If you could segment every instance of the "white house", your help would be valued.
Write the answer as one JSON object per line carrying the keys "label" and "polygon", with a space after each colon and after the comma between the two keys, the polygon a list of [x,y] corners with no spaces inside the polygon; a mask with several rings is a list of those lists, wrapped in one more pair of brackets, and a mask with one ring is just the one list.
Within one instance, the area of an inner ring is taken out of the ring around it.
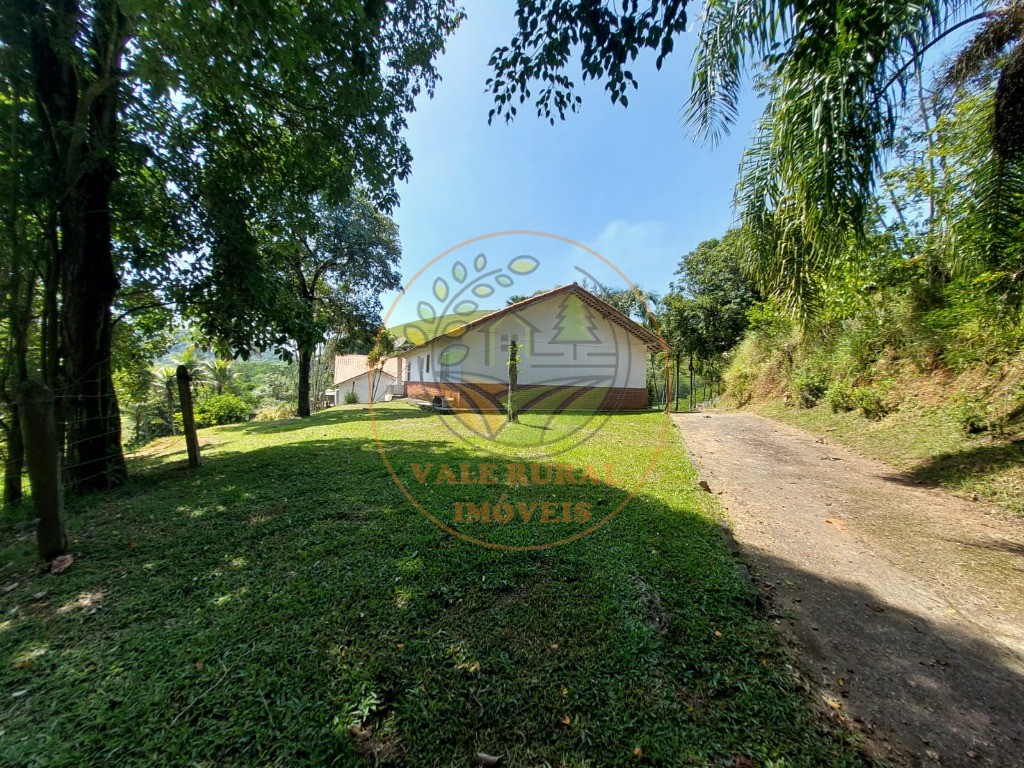
{"label": "white house", "polygon": [[521,410],[628,410],[648,408],[646,365],[649,352],[664,347],[660,337],[575,283],[532,297],[473,320],[398,354],[397,389],[407,396],[425,400],[441,395],[455,408],[482,411],[502,409],[508,386],[509,341],[515,340],[519,348],[517,407]]}
{"label": "white house", "polygon": [[332,389],[335,406],[343,404],[347,393],[355,393],[358,403],[364,403],[381,401],[390,393],[397,380],[398,360],[394,358],[386,360],[382,369],[370,371],[366,354],[335,355],[334,366],[334,382]]}

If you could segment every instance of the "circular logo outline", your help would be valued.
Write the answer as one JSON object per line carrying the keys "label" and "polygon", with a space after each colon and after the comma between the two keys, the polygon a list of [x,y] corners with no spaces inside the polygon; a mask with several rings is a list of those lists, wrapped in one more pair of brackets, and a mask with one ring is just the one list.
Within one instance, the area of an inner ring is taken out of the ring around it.
{"label": "circular logo outline", "polygon": [[[649,462],[633,488],[619,505],[605,516],[587,528],[572,535],[558,540],[541,544],[519,545],[502,544],[477,538],[457,529],[437,518],[424,507],[410,492],[392,465],[380,434],[374,412],[374,405],[372,401],[369,406],[371,424],[378,452],[394,482],[414,507],[434,525],[466,542],[488,548],[509,551],[534,551],[548,549],[570,543],[592,533],[613,519],[637,494],[646,481],[663,451],[670,421],[668,401],[663,412],[662,427],[658,443]],[[417,271],[402,289],[385,314],[379,335],[384,332],[388,319],[408,290],[430,268],[446,257],[459,250],[475,243],[495,238],[517,235],[543,237],[561,242],[581,249],[611,268],[641,300],[648,316],[654,323],[654,332],[661,342],[661,350],[667,350],[667,345],[661,335],[657,320],[646,300],[636,289],[635,285],[616,265],[592,248],[564,236],[535,230],[503,230],[473,237],[448,248]],[[666,356],[666,381],[670,381],[671,369]],[[566,448],[552,455],[557,455],[571,448]],[[607,413],[605,422],[612,415]],[[480,448],[469,442],[472,447]]]}

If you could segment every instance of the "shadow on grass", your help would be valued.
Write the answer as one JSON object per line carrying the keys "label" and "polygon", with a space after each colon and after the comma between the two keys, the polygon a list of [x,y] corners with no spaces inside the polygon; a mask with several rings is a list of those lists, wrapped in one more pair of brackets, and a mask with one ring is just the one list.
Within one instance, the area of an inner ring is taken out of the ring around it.
{"label": "shadow on grass", "polygon": [[314,417],[306,418],[295,417],[271,422],[249,422],[219,427],[218,431],[230,433],[272,434],[288,432],[319,426],[334,426],[366,421],[378,421],[383,422],[406,419],[427,418],[433,414],[414,408],[410,402],[408,408],[384,407],[373,409],[369,406],[348,407],[344,406],[337,406],[318,413]]}
{"label": "shadow on grass", "polygon": [[[822,732],[787,670],[767,621],[758,612],[712,519],[696,511],[701,502],[679,455],[667,460],[662,480],[676,485],[664,495],[643,491],[611,524],[573,544],[545,551],[503,552],[472,545],[443,532],[412,510],[384,467],[372,438],[341,436],[232,451],[229,445],[210,453],[198,474],[167,465],[147,469],[122,490],[72,504],[77,564],[59,578],[21,573],[19,585],[3,598],[7,624],[0,636],[2,686],[18,695],[0,698],[0,764],[61,766],[115,760],[117,764],[466,765],[477,751],[503,755],[508,764],[636,766],[638,748],[648,764],[732,764],[738,757],[803,765],[856,766],[865,762],[840,736]],[[392,439],[388,454],[455,465],[486,460],[481,454],[442,439]],[[427,482],[421,489],[439,510],[463,498],[464,487]],[[570,489],[577,497],[612,504],[627,489],[600,483]],[[497,501],[509,489],[478,485],[474,499]],[[530,542],[532,532],[508,532],[509,542]],[[318,416],[317,424],[343,420],[343,413]],[[549,486],[522,491],[548,499]]]}
{"label": "shadow on grass", "polygon": [[1011,443],[983,445],[965,450],[942,454],[927,459],[905,474],[913,483],[934,486],[956,485],[965,480],[998,472],[1013,466],[1024,464],[1024,441],[1015,441]]}
{"label": "shadow on grass", "polygon": [[1024,679],[1022,658],[962,618],[939,623],[931,612],[911,612],[884,600],[852,581],[832,582],[758,547],[742,547],[758,584],[769,583],[773,589],[763,589],[783,623],[784,633],[794,638],[798,656],[825,697],[838,701],[840,716],[861,721],[872,732],[878,755],[885,757],[887,744],[904,756],[897,764],[920,765],[940,761],[942,765],[1021,766],[1024,740]]}

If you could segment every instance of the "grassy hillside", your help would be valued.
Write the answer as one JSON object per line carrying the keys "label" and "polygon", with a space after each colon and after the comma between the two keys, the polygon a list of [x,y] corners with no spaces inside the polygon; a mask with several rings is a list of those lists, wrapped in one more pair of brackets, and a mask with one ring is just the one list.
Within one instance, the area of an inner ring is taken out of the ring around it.
{"label": "grassy hillside", "polygon": [[[498,551],[467,543],[439,529],[411,507],[388,474],[374,438],[375,424],[390,461],[457,464],[501,460],[456,438],[435,416],[395,403],[378,409],[375,423],[361,406],[332,409],[312,418],[203,429],[204,467],[188,474],[180,442],[167,438],[134,457],[129,485],[111,494],[72,500],[70,522],[76,563],[62,576],[40,576],[26,530],[2,554],[3,569],[0,764],[21,766],[136,765],[358,765],[466,766],[477,751],[504,756],[511,766],[718,765],[838,766],[863,764],[849,744],[822,730],[720,537],[712,498],[696,490],[691,466],[671,429],[662,450],[659,414],[614,416],[594,438],[558,456],[571,467],[613,465],[611,481],[572,489],[595,506],[618,504],[653,458],[653,471],[632,502],[611,522],[572,544],[540,551]],[[580,416],[525,416],[507,433],[516,455],[553,424],[567,434]],[[473,487],[473,499],[495,502],[509,495],[532,502],[554,498],[550,485]],[[465,486],[426,483],[417,492],[435,513],[466,497]],[[508,541],[526,543],[534,534],[525,526]]]}
{"label": "grassy hillside", "polygon": [[1024,355],[1015,352],[1024,330],[994,324],[974,326],[972,338],[945,344],[918,323],[894,318],[870,328],[850,321],[825,334],[803,333],[776,315],[754,326],[733,354],[726,376],[727,401],[841,441],[870,456],[886,461],[925,485],[947,488],[964,496],[990,499],[1024,516]]}

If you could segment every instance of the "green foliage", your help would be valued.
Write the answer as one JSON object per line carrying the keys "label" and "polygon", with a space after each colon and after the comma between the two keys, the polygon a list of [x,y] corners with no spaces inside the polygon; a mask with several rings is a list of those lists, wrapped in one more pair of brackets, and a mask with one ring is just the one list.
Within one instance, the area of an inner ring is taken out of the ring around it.
{"label": "green foliage", "polygon": [[295,409],[292,405],[280,404],[266,405],[258,409],[255,413],[254,421],[273,421],[295,417]]}
{"label": "green foliage", "polygon": [[849,382],[844,380],[839,380],[831,384],[825,393],[823,400],[831,409],[833,413],[841,413],[848,412],[856,408],[853,398],[853,388]]}
{"label": "green foliage", "polygon": [[781,305],[777,300],[771,300],[754,304],[748,309],[747,316],[751,336],[765,346],[781,344],[792,335],[795,329],[795,324],[793,318]]}
{"label": "green foliage", "polygon": [[742,240],[739,231],[731,230],[723,238],[704,241],[680,260],[671,291],[664,299],[660,322],[664,336],[672,349],[688,355],[692,353],[701,361],[710,362],[737,344],[748,324],[748,311],[758,298],[757,290],[742,271]]}
{"label": "green foliage", "polygon": [[296,366],[277,360],[251,360],[235,362],[234,366],[237,373],[234,384],[240,394],[257,406],[268,406],[291,402],[293,411],[297,393],[297,371]]}
{"label": "green foliage", "polygon": [[853,387],[850,391],[849,402],[854,408],[859,409],[867,419],[879,420],[891,412],[891,407],[887,405],[886,399],[887,395],[886,387],[879,385]]}
{"label": "green foliage", "polygon": [[814,364],[814,360],[809,362],[795,370],[790,379],[792,390],[800,406],[806,408],[813,407],[825,395],[829,388],[828,376],[825,370]]}
{"label": "green foliage", "polygon": [[353,389],[344,393],[343,399],[344,404],[349,405],[357,404],[359,401],[358,392],[357,394]]}
{"label": "green foliage", "polygon": [[228,393],[224,394],[210,394],[202,397],[194,404],[194,416],[197,427],[206,427],[243,422],[249,420],[250,407],[244,400],[234,394]]}

